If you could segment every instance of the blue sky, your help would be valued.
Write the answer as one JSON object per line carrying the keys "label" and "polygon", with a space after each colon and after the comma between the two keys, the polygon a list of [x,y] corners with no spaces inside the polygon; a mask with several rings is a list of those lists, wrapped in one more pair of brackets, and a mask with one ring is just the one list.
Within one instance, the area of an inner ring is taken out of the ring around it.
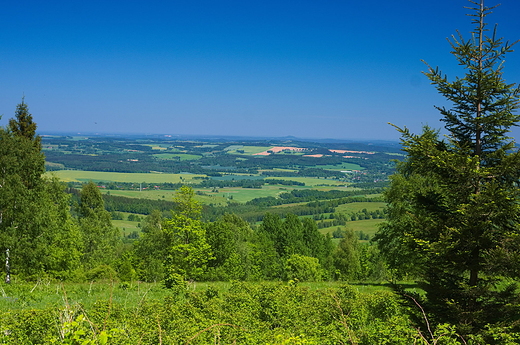
{"label": "blue sky", "polygon": [[[367,139],[398,139],[398,134],[387,122],[408,127],[418,132],[423,124],[440,127],[439,114],[432,106],[444,104],[444,100],[421,72],[426,70],[421,58],[433,66],[438,66],[451,77],[463,74],[451,54],[446,38],[460,30],[467,37],[472,27],[466,6],[472,5],[466,0],[419,1],[415,0],[382,1],[378,0],[262,1],[197,0],[99,1],[31,1],[4,1],[0,14],[0,112],[3,116],[0,124],[5,124],[24,95],[41,132],[155,133],[194,135],[293,136],[304,138]],[[520,0],[505,0],[487,19],[490,24],[499,23],[498,34],[511,42],[520,38]],[[505,67],[505,77],[508,82],[520,82],[520,52],[509,53]],[[487,0],[486,5],[493,6],[498,0]],[[520,129],[512,133],[520,140]]]}

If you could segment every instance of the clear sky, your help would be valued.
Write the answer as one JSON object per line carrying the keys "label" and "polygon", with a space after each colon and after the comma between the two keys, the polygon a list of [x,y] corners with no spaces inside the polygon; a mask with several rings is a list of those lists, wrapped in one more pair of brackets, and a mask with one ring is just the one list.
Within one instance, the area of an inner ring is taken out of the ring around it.
{"label": "clear sky", "polygon": [[[197,135],[288,136],[305,138],[367,139],[398,139],[398,134],[387,122],[409,127],[417,133],[424,123],[440,128],[439,115],[432,105],[443,105],[443,99],[422,73],[426,68],[421,59],[433,66],[438,66],[451,77],[463,74],[450,52],[446,38],[460,30],[467,38],[472,26],[464,6],[472,5],[466,0],[318,0],[314,1],[298,0],[169,0],[125,1],[103,0],[75,1],[5,0],[0,7],[0,112],[3,116],[0,124],[5,124],[24,94],[40,132],[158,133]],[[491,24],[499,23],[497,34],[512,42],[520,38],[520,0],[504,0],[487,21]],[[520,44],[517,52],[509,53],[505,68],[507,82],[520,82]],[[494,6],[499,0],[486,0],[486,6]],[[512,133],[520,140],[520,129]]]}

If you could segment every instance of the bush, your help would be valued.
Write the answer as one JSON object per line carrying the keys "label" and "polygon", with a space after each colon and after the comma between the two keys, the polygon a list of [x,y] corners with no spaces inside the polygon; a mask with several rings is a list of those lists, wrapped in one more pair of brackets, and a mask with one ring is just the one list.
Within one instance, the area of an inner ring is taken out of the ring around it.
{"label": "bush", "polygon": [[287,259],[285,267],[285,272],[286,278],[291,280],[308,281],[320,281],[322,278],[322,271],[321,266],[317,258],[310,257],[297,254],[293,254]]}
{"label": "bush", "polygon": [[86,277],[88,281],[110,280],[112,280],[116,279],[118,275],[116,272],[111,266],[107,265],[100,265],[90,270],[86,273]]}

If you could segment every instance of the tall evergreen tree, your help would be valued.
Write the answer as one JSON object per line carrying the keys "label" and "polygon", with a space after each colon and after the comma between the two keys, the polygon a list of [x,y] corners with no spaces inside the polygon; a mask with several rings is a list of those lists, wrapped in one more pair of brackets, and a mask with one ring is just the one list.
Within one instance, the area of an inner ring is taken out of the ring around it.
{"label": "tall evergreen tree", "polygon": [[504,277],[519,277],[518,259],[520,254],[520,195],[518,187],[520,176],[520,155],[512,139],[506,136],[512,126],[516,126],[520,118],[515,112],[519,105],[519,88],[512,84],[507,84],[503,77],[503,63],[506,54],[512,51],[513,45],[496,36],[496,28],[490,32],[484,20],[492,9],[485,6],[483,0],[478,3],[471,0],[475,28],[467,41],[460,33],[450,41],[452,53],[465,70],[465,76],[450,81],[438,68],[428,67],[426,75],[444,97],[453,104],[450,108],[438,107],[450,136],[440,139],[438,131],[426,127],[420,135],[411,134],[407,128],[401,129],[403,148],[407,155],[406,159],[398,165],[398,173],[392,177],[391,186],[385,193],[388,204],[388,219],[382,226],[376,238],[391,267],[414,272],[421,277],[427,296],[427,306],[436,320],[458,324],[461,332],[479,331],[486,323],[506,323],[519,317],[510,305],[514,302],[516,286],[506,285]]}
{"label": "tall evergreen tree", "polygon": [[33,120],[32,116],[29,112],[28,106],[25,102],[25,97],[23,97],[22,102],[18,104],[15,113],[15,118],[10,119],[8,128],[11,132],[17,136],[26,138],[31,141],[38,150],[42,149],[41,148],[41,137],[36,134],[36,130],[37,126]]}
{"label": "tall evergreen tree", "polygon": [[10,253],[10,265],[14,274],[24,277],[36,278],[40,274],[49,273],[64,279],[78,264],[79,249],[77,227],[70,215],[68,199],[63,190],[63,186],[55,179],[43,177],[45,171],[44,158],[36,131],[36,126],[27,110],[27,106],[23,101],[16,108],[16,119],[10,119],[8,128],[0,128],[0,248],[3,252],[8,248]]}

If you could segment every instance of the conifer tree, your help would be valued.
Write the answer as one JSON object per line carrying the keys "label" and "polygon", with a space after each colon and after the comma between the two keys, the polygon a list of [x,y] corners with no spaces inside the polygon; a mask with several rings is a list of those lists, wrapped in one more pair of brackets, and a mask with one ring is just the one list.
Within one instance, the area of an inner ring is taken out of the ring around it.
{"label": "conifer tree", "polygon": [[25,138],[33,142],[34,146],[39,150],[41,149],[41,137],[36,134],[36,130],[37,126],[33,120],[32,116],[29,112],[28,106],[25,102],[25,97],[23,97],[22,102],[18,104],[15,113],[15,118],[10,119],[8,128],[11,132],[17,136]]}
{"label": "conifer tree", "polygon": [[79,250],[77,226],[69,214],[69,198],[64,192],[63,187],[56,179],[44,177],[45,167],[45,160],[41,149],[40,140],[36,133],[36,126],[23,100],[16,108],[15,119],[11,119],[7,128],[0,128],[0,249],[3,253],[9,248],[10,266],[14,274],[26,278],[36,278],[41,274],[46,273],[65,279],[78,264]]}
{"label": "conifer tree", "polygon": [[520,194],[518,188],[520,176],[520,156],[512,139],[507,136],[512,126],[516,126],[520,118],[515,112],[519,106],[519,88],[513,84],[507,84],[503,76],[503,64],[506,54],[512,51],[513,45],[496,36],[496,28],[489,31],[485,19],[492,9],[485,6],[483,0],[478,3],[473,1],[473,22],[475,26],[470,39],[466,39],[459,33],[450,40],[453,55],[465,70],[464,76],[450,81],[438,68],[428,67],[426,75],[441,94],[453,105],[449,108],[438,107],[449,136],[440,139],[438,131],[425,127],[422,134],[416,135],[405,128],[401,129],[403,149],[408,157],[398,165],[398,172],[392,177],[391,186],[385,193],[388,204],[388,219],[382,226],[376,238],[391,267],[419,275],[427,295],[426,305],[435,320],[457,324],[460,332],[469,333],[480,330],[488,323],[506,323],[518,316],[511,306],[517,297],[515,284],[507,285],[504,278],[518,278],[520,271],[518,264],[520,253]]}

